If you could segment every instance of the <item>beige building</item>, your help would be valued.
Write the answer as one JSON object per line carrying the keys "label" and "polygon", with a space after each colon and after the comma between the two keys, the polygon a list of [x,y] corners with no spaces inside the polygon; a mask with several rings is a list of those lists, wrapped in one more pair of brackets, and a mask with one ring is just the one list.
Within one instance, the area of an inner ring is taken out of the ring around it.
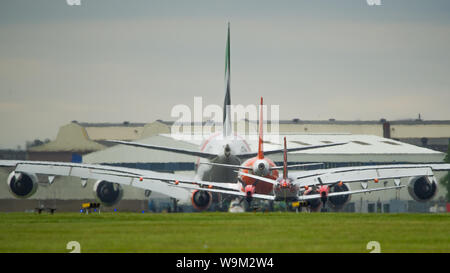
{"label": "beige building", "polygon": [[70,123],[70,124],[62,126],[59,131],[55,140],[48,143],[30,148],[27,152],[27,159],[30,160],[55,161],[60,161],[67,162],[76,161],[77,154],[80,159],[82,155],[107,148],[105,146],[93,140],[88,136],[86,128],[83,127],[76,123]]}
{"label": "beige building", "polygon": [[[201,133],[208,134],[221,130],[220,126],[216,127],[208,122],[200,123],[184,124],[179,127],[174,122],[157,120],[151,123],[131,123],[127,122],[119,123],[79,123],[75,121],[61,127],[55,140],[40,146],[33,147],[28,150],[28,160],[35,160],[71,161],[73,154],[83,155],[105,149],[112,145],[104,140],[119,140],[134,141],[161,134],[176,133]],[[292,120],[283,120],[276,124],[266,123],[266,131],[270,133],[289,134],[307,134],[340,133],[360,135],[373,135],[386,138],[390,138],[415,145],[429,148],[446,153],[450,137],[450,120],[437,121],[407,120],[388,121],[384,120],[376,121],[340,121],[331,119],[326,121],[305,121],[297,119]],[[243,120],[234,124],[234,130],[241,134],[251,134],[257,132],[257,122],[253,121]]]}
{"label": "beige building", "polygon": [[[279,132],[279,134],[286,134],[290,133],[294,134],[335,133],[341,133],[365,135],[373,135],[386,138],[390,138],[415,145],[425,147],[446,153],[450,138],[450,120],[401,120],[387,121],[383,119],[376,121],[342,121],[333,119],[321,121],[293,119],[291,120],[282,120],[273,125],[269,123],[266,126],[268,132]],[[242,120],[234,124],[234,130],[241,133],[257,133],[257,121]],[[201,124],[188,124],[179,131],[186,133],[186,131],[196,132],[200,132],[205,129],[214,132],[222,128],[210,127],[207,122]],[[173,122],[162,122],[171,128]]]}
{"label": "beige building", "polygon": [[139,123],[79,123],[75,121],[63,126],[59,129],[56,139],[42,145],[33,147],[27,150],[27,160],[55,161],[70,162],[81,162],[82,156],[87,154],[105,149],[112,145],[104,140],[121,140],[134,141],[146,137],[163,133],[171,132],[168,126],[158,121],[149,124]]}

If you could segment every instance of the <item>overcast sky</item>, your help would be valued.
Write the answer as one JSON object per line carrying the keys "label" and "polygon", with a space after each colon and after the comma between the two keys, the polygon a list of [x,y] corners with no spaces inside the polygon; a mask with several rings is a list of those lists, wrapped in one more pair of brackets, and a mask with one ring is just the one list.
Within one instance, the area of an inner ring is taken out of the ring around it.
{"label": "overcast sky", "polygon": [[450,119],[450,0],[382,0],[382,6],[368,6],[365,0],[265,1],[261,0],[215,1],[81,0],[81,6],[68,6],[65,0],[2,0],[0,6],[0,148],[14,148],[36,138],[55,138],[59,127],[75,120],[86,122],[151,122],[157,119],[169,120],[172,107],[177,104],[193,105],[193,96],[202,96],[205,104],[222,104],[224,93],[224,64],[227,21],[231,21],[231,99],[234,104],[257,104],[260,96],[264,97],[266,104],[280,104],[280,118],[367,120],[416,118],[419,112],[424,119]]}

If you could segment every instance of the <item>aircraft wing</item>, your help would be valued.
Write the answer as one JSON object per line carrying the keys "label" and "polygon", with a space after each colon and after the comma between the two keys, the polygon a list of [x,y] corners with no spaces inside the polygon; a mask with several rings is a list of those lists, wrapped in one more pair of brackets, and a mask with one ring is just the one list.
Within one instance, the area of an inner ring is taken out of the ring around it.
{"label": "aircraft wing", "polygon": [[[221,193],[238,196],[242,197],[246,197],[245,193],[241,191],[226,190],[213,188],[207,188],[189,185],[180,185],[180,184],[174,187],[180,187],[193,190],[199,190],[213,192],[217,193]],[[348,191],[328,193],[328,197],[356,194],[378,191],[388,190],[395,189],[399,189],[407,185],[401,185],[399,186],[384,187],[369,189],[356,190]],[[320,194],[313,194],[311,195],[306,195],[298,196],[298,201],[305,201],[314,199],[318,199],[321,197]],[[275,200],[275,196],[271,195],[261,194],[252,194],[252,198],[267,200]]]}
{"label": "aircraft wing", "polygon": [[208,153],[204,152],[188,150],[186,149],[174,148],[162,146],[132,142],[124,141],[112,140],[108,140],[108,142],[125,145],[144,148],[172,152],[176,153],[189,155],[196,156],[203,158],[211,159],[217,157],[217,154]]}
{"label": "aircraft wing", "polygon": [[190,193],[187,189],[171,187],[168,182],[173,182],[177,181],[184,182],[202,182],[194,179],[173,174],[161,173],[152,171],[104,165],[57,162],[33,161],[20,161],[0,160],[0,167],[4,167],[9,168],[16,172],[21,172],[52,176],[69,176],[78,177],[84,180],[90,179],[99,180],[104,180],[110,182],[136,187],[161,193],[180,200],[188,200]]}
{"label": "aircraft wing", "polygon": [[290,175],[294,179],[294,183],[300,186],[305,186],[325,184],[332,184],[341,182],[348,183],[374,180],[391,179],[399,179],[407,177],[426,176],[434,176],[433,171],[450,171],[450,164],[399,164],[395,165],[376,165],[372,166],[350,167],[323,169],[313,170],[307,171],[291,172]]}
{"label": "aircraft wing", "polygon": [[[369,189],[355,190],[350,191],[334,192],[328,194],[327,196],[329,197],[347,195],[357,194],[371,192],[375,191],[379,191],[395,189],[399,189],[407,186],[405,185],[399,185],[401,186],[382,187]],[[300,201],[304,201],[321,198],[320,194],[312,194],[310,195],[301,195],[298,197]]]}
{"label": "aircraft wing", "polygon": [[[192,185],[185,185],[179,184],[173,187],[181,187],[187,189],[194,190],[198,190],[211,192],[220,193],[238,196],[242,197],[246,197],[246,195],[244,192],[237,190],[227,190],[212,188],[208,188],[200,187]],[[252,197],[254,198],[268,200],[273,200],[276,198],[272,195],[260,194],[253,194]]]}

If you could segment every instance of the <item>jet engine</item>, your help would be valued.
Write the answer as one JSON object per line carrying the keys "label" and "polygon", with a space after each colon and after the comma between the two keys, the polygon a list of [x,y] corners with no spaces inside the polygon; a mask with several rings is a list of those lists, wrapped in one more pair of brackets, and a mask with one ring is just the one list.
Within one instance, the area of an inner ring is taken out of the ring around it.
{"label": "jet engine", "polygon": [[200,211],[207,210],[210,206],[212,202],[212,196],[210,192],[196,190],[192,193],[191,200],[194,207],[194,208]]}
{"label": "jet engine", "polygon": [[253,174],[261,176],[265,176],[269,175],[270,172],[269,167],[270,167],[267,161],[265,160],[256,160],[252,167],[253,169]]}
{"label": "jet engine", "polygon": [[108,206],[112,206],[118,203],[121,199],[123,195],[123,190],[120,184],[110,182],[102,180],[98,180],[94,185],[94,186],[93,190],[96,197],[103,205]]}
{"label": "jet engine", "polygon": [[33,195],[37,191],[38,185],[38,179],[35,174],[23,173],[17,173],[13,171],[9,175],[7,181],[8,187],[10,191],[15,197],[20,198],[27,198]]}
{"label": "jet engine", "polygon": [[[343,208],[351,199],[351,195],[341,195],[339,196],[332,196],[328,198],[329,203],[333,209],[338,210]],[[343,185],[335,185],[331,187],[330,188],[329,193],[338,192],[350,191],[350,186],[346,184],[341,184]]]}
{"label": "jet engine", "polygon": [[410,179],[408,185],[408,189],[409,193],[413,199],[419,202],[426,202],[430,200],[436,195],[437,191],[437,186],[435,181],[426,176],[421,176],[419,177],[414,177]]}

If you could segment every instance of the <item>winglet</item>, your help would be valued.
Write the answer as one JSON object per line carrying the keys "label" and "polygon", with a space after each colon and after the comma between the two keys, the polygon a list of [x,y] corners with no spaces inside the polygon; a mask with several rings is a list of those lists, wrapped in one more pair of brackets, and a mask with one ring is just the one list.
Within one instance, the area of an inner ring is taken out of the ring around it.
{"label": "winglet", "polygon": [[259,126],[259,135],[258,152],[258,156],[257,154],[258,159],[262,159],[264,158],[263,145],[263,97],[261,97],[260,109]]}

